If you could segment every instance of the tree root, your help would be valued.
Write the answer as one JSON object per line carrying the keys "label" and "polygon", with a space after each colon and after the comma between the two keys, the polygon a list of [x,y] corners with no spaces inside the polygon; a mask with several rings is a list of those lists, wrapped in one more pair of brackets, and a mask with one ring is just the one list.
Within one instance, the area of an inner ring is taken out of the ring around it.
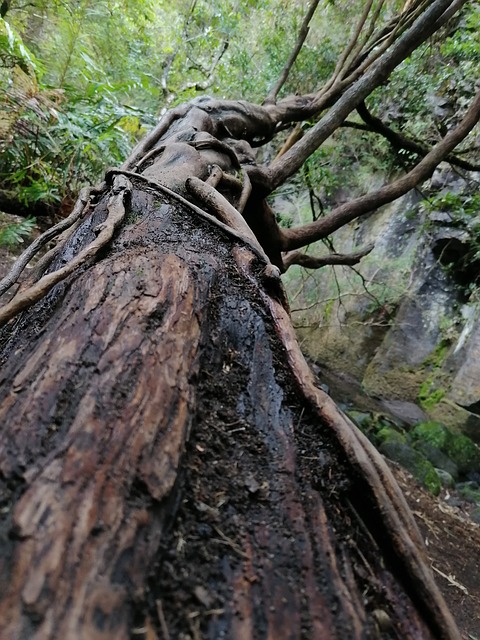
{"label": "tree root", "polygon": [[[120,175],[114,180],[113,193],[108,204],[108,215],[105,221],[96,229],[100,232],[95,240],[82,251],[64,267],[46,275],[30,287],[19,293],[6,305],[0,311],[0,326],[2,326],[21,311],[29,307],[46,295],[51,288],[74,272],[78,267],[97,254],[112,238],[115,231],[124,219],[126,213],[124,202],[126,197],[131,191],[131,183],[124,177]],[[79,214],[83,213],[83,206]]]}
{"label": "tree root", "polygon": [[[184,205],[201,217],[218,227],[229,235],[247,245],[250,250],[259,258],[264,262],[270,263],[269,259],[259,244],[256,238],[254,242],[245,234],[223,222],[223,221],[203,210],[176,192],[164,185],[141,174],[121,169],[110,169],[106,175],[107,181],[110,176],[117,175],[124,175],[127,177],[140,180],[155,190],[162,192]],[[240,215],[236,209],[222,196],[218,194],[235,212],[238,215]],[[207,185],[211,189],[210,185],[199,180],[203,185]]]}
{"label": "tree root", "polygon": [[256,246],[257,251],[264,255],[265,262],[269,260],[251,229],[245,221],[243,217],[227,199],[211,185],[195,177],[191,177],[186,182],[186,187],[207,209],[211,209],[220,220],[228,226],[235,230],[248,241],[248,244]]}
{"label": "tree root", "polygon": [[420,601],[430,614],[429,624],[433,627],[439,640],[459,640],[460,636],[455,623],[434,580],[425,556],[422,552],[424,544],[405,499],[384,459],[364,435],[336,406],[329,396],[316,386],[311,372],[300,350],[289,319],[281,305],[266,295],[265,303],[269,305],[278,332],[286,348],[287,358],[294,374],[298,385],[319,416],[332,430],[351,464],[358,469],[369,485],[387,531],[393,544],[395,554],[400,559]]}
{"label": "tree root", "polygon": [[49,229],[37,238],[19,257],[8,274],[0,282],[0,296],[14,284],[15,284],[26,266],[42,247],[65,230],[73,226],[84,214],[88,207],[91,190],[86,187],[81,190],[73,211],[68,217]]}

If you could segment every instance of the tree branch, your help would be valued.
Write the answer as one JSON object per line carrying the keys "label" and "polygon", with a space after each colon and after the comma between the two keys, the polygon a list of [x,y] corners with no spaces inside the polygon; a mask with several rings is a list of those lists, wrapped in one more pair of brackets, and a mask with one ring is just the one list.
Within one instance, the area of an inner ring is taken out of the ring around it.
{"label": "tree branch", "polygon": [[283,263],[286,271],[291,266],[295,264],[310,269],[317,269],[329,265],[353,265],[358,264],[362,258],[370,253],[374,249],[374,244],[371,244],[359,251],[351,254],[342,254],[334,253],[319,257],[312,256],[299,251],[292,251],[283,256]]}
{"label": "tree branch", "polygon": [[[424,157],[431,151],[431,146],[420,143],[390,128],[379,118],[373,115],[368,109],[364,101],[357,106],[357,112],[368,127],[368,130],[378,133],[386,139],[396,150],[403,149]],[[468,171],[480,171],[480,165],[476,165],[453,155],[449,154],[443,160]],[[355,123],[348,123],[351,126]],[[360,124],[357,128],[361,128]]]}
{"label": "tree branch", "polygon": [[214,72],[227,49],[230,41],[226,40],[221,43],[213,59],[209,69],[202,70],[201,72],[207,77],[202,81],[185,82],[176,92],[169,92],[169,94],[165,101],[163,111],[166,111],[169,106],[176,98],[179,93],[182,93],[190,89],[194,89],[197,91],[205,91],[212,85],[215,78]]}
{"label": "tree branch", "polygon": [[295,45],[276,83],[270,90],[264,102],[266,104],[275,103],[279,92],[285,83],[292,68],[301,50],[309,31],[309,24],[315,12],[320,0],[312,0],[306,15],[305,16]]}
{"label": "tree branch", "polygon": [[480,91],[479,91],[461,122],[440,141],[420,162],[417,166],[401,178],[385,186],[378,190],[355,199],[336,208],[330,214],[318,221],[296,228],[282,230],[286,250],[297,249],[327,236],[344,225],[358,217],[394,200],[403,195],[418,184],[430,177],[437,166],[468,134],[480,119]]}
{"label": "tree branch", "polygon": [[[382,84],[393,70],[416,48],[431,36],[450,15],[452,0],[435,0],[432,4],[396,42],[386,51],[366,73],[350,86],[326,115],[287,152],[272,163],[268,170],[272,191],[297,171],[303,163],[342,123],[351,111],[355,109],[374,89]],[[456,7],[465,4],[466,0],[459,0],[454,3]],[[310,100],[309,107],[315,104],[314,100]]]}

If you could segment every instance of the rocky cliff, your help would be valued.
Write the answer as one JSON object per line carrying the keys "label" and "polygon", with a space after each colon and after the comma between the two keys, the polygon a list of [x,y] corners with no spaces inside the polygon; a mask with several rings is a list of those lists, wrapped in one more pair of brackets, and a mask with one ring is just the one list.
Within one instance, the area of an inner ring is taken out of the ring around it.
{"label": "rocky cliff", "polygon": [[480,221],[478,183],[467,182],[447,168],[442,166],[435,174],[424,192],[411,192],[403,198],[338,232],[334,239],[335,250],[341,254],[375,241],[375,249],[354,269],[347,267],[326,267],[305,277],[296,271],[287,281],[293,300],[293,315],[305,352],[323,367],[359,381],[365,392],[371,396],[417,403],[428,416],[465,433],[480,443]]}

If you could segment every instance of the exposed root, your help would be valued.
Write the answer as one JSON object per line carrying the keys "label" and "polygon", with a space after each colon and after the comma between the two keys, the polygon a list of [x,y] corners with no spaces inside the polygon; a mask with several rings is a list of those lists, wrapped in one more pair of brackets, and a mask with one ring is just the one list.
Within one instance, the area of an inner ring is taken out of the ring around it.
{"label": "exposed root", "polygon": [[46,253],[45,253],[25,279],[21,280],[20,290],[22,291],[31,286],[40,279],[55,258],[62,253],[67,243],[82,223],[83,221],[83,217],[78,219],[75,223],[60,236],[53,247]]}
{"label": "exposed root", "polygon": [[29,288],[20,292],[6,305],[0,311],[0,326],[2,326],[21,311],[29,307],[46,295],[51,288],[74,272],[78,267],[97,254],[112,238],[114,233],[125,217],[125,198],[131,191],[131,183],[123,176],[119,175],[115,178],[113,190],[113,194],[108,203],[108,215],[104,223],[98,227],[99,234],[95,240],[83,250],[70,262],[62,268],[52,273],[47,274]]}
{"label": "exposed root", "polygon": [[269,259],[255,238],[255,242],[253,242],[244,234],[203,210],[176,192],[164,185],[141,174],[119,169],[112,169],[107,172],[107,177],[115,175],[124,175],[130,178],[139,180],[151,187],[153,189],[164,193],[187,207],[201,217],[218,227],[229,235],[247,245],[253,252],[258,257],[264,262],[270,263]]}
{"label": "exposed root", "polygon": [[248,244],[256,246],[257,251],[264,254],[264,258],[268,263],[268,259],[257,239],[243,217],[229,202],[226,198],[211,185],[195,177],[191,177],[186,182],[186,187],[207,209],[211,209],[220,220],[244,237]]}
{"label": "exposed root", "polygon": [[80,192],[78,199],[72,212],[68,217],[49,229],[37,238],[19,257],[8,274],[0,282],[0,296],[17,282],[25,267],[41,248],[54,238],[67,229],[73,226],[84,214],[88,207],[91,190],[85,186]]}
{"label": "exposed root", "polygon": [[422,552],[424,544],[405,499],[384,459],[365,436],[358,429],[336,406],[329,396],[316,386],[311,372],[300,350],[290,321],[283,307],[270,297],[264,296],[273,316],[276,328],[285,346],[288,360],[298,385],[320,417],[332,430],[351,464],[357,468],[370,487],[385,527],[393,544],[393,550],[404,566],[406,574],[410,576],[412,585],[422,605],[429,613],[428,623],[436,633],[439,640],[459,640],[460,636],[456,625],[434,580],[425,555]]}

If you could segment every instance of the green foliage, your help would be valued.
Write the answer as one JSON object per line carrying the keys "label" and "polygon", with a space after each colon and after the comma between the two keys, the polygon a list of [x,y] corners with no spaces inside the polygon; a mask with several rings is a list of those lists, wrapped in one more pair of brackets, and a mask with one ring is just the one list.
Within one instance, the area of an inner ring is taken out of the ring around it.
{"label": "green foliage", "polygon": [[48,204],[59,204],[76,193],[83,182],[97,180],[106,166],[117,164],[125,157],[141,127],[141,114],[137,110],[119,105],[113,97],[113,92],[102,87],[101,91],[76,97],[71,96],[67,104],[53,105],[47,101],[37,102],[35,109],[26,107],[13,124],[10,137],[2,146],[2,155],[0,159],[0,172],[4,188],[18,190],[18,200],[26,204],[42,201]]}
{"label": "green foliage", "polygon": [[434,143],[454,124],[458,121],[458,114],[465,110],[475,92],[476,83],[478,79],[478,65],[480,58],[480,40],[478,36],[480,20],[480,5],[477,1],[466,3],[460,14],[431,40],[414,51],[391,75],[387,85],[378,89],[372,96],[371,100],[378,114],[386,121],[411,137]]}
{"label": "green foliage", "polygon": [[469,194],[446,191],[422,201],[419,208],[427,213],[439,211],[448,213],[451,217],[452,224],[469,225],[473,221],[475,225],[480,225],[480,221],[471,220],[476,216],[480,216],[480,193],[469,193]]}
{"label": "green foliage", "polygon": [[[55,204],[70,198],[84,180],[97,179],[103,167],[117,163],[153,120],[145,116],[194,97],[205,83],[207,91],[217,96],[261,101],[277,78],[293,47],[305,12],[305,4],[283,0],[207,0],[168,2],[164,0],[50,0],[34,0],[10,7],[7,21],[0,22],[0,58],[8,68],[0,69],[0,87],[5,97],[0,99],[0,135],[5,141],[0,169],[3,187],[16,188],[22,201],[44,200]],[[425,47],[411,57],[384,87],[375,92],[374,106],[393,123],[410,132],[438,137],[430,99],[438,91],[450,101],[451,84],[465,83],[465,100],[473,89],[479,50],[477,32],[479,13],[476,1],[464,10],[460,32],[444,32],[439,47]],[[339,187],[357,192],[368,188],[372,173],[390,174],[405,158],[393,157],[386,141],[361,131],[343,128],[307,162],[306,177],[328,206]],[[317,9],[306,41],[282,93],[309,92],[320,89],[332,71],[354,28],[352,16],[361,14],[362,1],[336,0]],[[386,3],[382,10],[386,17],[402,3]],[[228,46],[215,68],[213,64],[227,42]],[[407,105],[398,109],[398,94]]]}
{"label": "green foliage", "polygon": [[480,450],[470,438],[453,432],[440,422],[428,421],[419,423],[410,430],[406,425],[400,426],[382,414],[349,410],[348,414],[382,453],[405,468],[436,496],[440,490],[442,473],[438,473],[437,469],[445,472],[454,480],[469,473],[480,469]]}
{"label": "green foliage", "polygon": [[427,215],[425,224],[426,228],[432,227],[436,224],[435,217],[436,213],[448,214],[449,220],[442,223],[464,231],[462,242],[463,246],[463,251],[450,256],[448,252],[440,254],[440,262],[448,273],[454,278],[458,279],[464,286],[464,294],[468,298],[475,293],[480,276],[480,196],[474,184],[473,188],[467,189],[461,192],[444,191],[438,195],[434,195],[422,202],[420,207]]}
{"label": "green foliage", "polygon": [[33,218],[27,218],[18,222],[6,221],[0,213],[0,246],[11,248],[23,243],[27,237],[31,234],[35,227],[37,221]]}
{"label": "green foliage", "polygon": [[24,71],[28,72],[37,68],[35,57],[27,48],[18,34],[5,19],[0,17],[0,67],[11,68],[17,66],[21,67]]}
{"label": "green foliage", "polygon": [[450,436],[450,432],[448,428],[440,422],[434,421],[427,421],[419,423],[415,426],[412,432],[412,437],[416,440],[421,440],[429,443],[442,450],[444,450]]}
{"label": "green foliage", "polygon": [[412,448],[408,445],[394,440],[386,440],[380,447],[380,451],[390,459],[399,464],[406,469],[422,484],[434,495],[439,495],[441,488],[441,481],[431,462],[430,462],[419,452]]}

